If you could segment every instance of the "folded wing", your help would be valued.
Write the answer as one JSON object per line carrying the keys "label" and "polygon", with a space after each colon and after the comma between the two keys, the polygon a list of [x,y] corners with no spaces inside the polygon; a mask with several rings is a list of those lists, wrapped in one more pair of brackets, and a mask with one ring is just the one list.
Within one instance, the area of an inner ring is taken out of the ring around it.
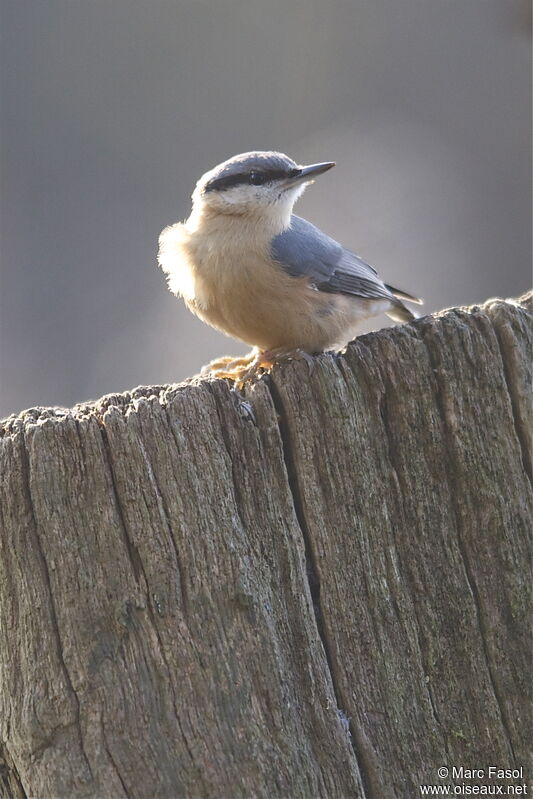
{"label": "folded wing", "polygon": [[293,214],[290,227],[274,238],[271,244],[271,255],[287,273],[295,277],[307,276],[312,284],[321,291],[347,294],[369,299],[382,298],[390,299],[397,311],[405,309],[405,314],[400,314],[402,321],[415,317],[403,304],[401,300],[420,303],[421,300],[385,284],[379,277],[375,269],[356,254],[348,250],[309,222]]}

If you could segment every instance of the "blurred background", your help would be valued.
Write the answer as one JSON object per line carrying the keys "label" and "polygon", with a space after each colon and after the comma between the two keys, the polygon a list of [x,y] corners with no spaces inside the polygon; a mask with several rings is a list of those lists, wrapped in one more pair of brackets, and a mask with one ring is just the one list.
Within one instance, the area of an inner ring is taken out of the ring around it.
{"label": "blurred background", "polygon": [[[168,290],[155,260],[160,229],[189,215],[192,188],[201,173],[232,154],[253,149],[279,149],[300,162],[335,160],[338,166],[310,187],[296,210],[376,266],[384,280],[426,298],[425,311],[522,293],[531,283],[531,59],[530,0],[178,0],[1,0],[1,150],[0,417],[33,405],[66,405],[144,384],[180,381],[216,356],[247,351],[194,318]],[[388,323],[380,316],[374,330]]]}

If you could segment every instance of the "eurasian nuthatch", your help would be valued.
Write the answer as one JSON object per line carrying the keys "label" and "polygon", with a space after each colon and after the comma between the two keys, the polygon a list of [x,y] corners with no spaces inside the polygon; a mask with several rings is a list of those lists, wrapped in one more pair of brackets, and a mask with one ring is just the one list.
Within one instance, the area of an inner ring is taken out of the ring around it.
{"label": "eurasian nuthatch", "polygon": [[183,298],[189,309],[203,320],[228,335],[252,345],[256,351],[242,359],[224,358],[209,365],[213,374],[235,378],[240,384],[260,368],[265,368],[280,359],[342,348],[354,335],[362,320],[384,312],[396,321],[410,321],[416,317],[401,300],[419,303],[419,299],[384,283],[370,265],[309,222],[292,214],[293,205],[313,179],[333,167],[333,161],[301,167],[283,153],[258,151],[237,155],[210,170],[200,178],[192,195],[193,205],[191,214],[185,222],[168,226],[160,235],[158,261],[167,276],[170,290]]}

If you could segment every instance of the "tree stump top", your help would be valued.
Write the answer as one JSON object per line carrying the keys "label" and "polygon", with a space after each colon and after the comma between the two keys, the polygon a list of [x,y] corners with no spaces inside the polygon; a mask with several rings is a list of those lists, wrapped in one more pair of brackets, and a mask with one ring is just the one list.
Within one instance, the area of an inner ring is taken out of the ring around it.
{"label": "tree stump top", "polygon": [[492,300],[481,306],[452,310],[356,339],[342,355],[323,354],[310,375],[306,363],[288,363],[237,395],[225,381],[200,380],[176,386],[151,386],[67,408],[34,408],[0,422],[0,794],[5,799],[74,797],[146,799],[411,797],[420,795],[420,785],[439,783],[438,766],[530,768],[531,715],[527,698],[532,676],[526,641],[530,622],[531,416],[531,293],[517,301]]}

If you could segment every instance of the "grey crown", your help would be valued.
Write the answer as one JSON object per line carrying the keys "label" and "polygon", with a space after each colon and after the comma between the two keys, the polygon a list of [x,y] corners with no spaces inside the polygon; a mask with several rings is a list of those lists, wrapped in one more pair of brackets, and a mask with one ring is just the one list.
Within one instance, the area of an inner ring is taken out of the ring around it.
{"label": "grey crown", "polygon": [[283,154],[272,151],[253,151],[235,156],[230,159],[214,174],[205,186],[205,191],[222,191],[233,186],[249,182],[250,174],[256,170],[267,179],[275,180],[289,175],[297,168],[297,164],[291,159]]}

